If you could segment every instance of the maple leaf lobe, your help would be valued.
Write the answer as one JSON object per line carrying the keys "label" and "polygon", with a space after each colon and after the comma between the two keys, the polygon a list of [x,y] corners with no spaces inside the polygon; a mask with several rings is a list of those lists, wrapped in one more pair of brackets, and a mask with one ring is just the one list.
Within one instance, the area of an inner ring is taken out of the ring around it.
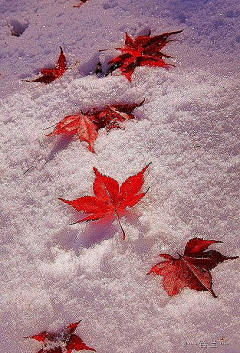
{"label": "maple leaf lobe", "polygon": [[32,336],[31,336],[28,338],[34,339],[38,341],[43,342],[47,339],[49,335],[48,332],[44,331],[36,335]]}
{"label": "maple leaf lobe", "polygon": [[80,7],[89,0],[79,0],[82,1],[78,4],[76,4],[72,7]]}
{"label": "maple leaf lobe", "polygon": [[71,353],[73,349],[74,350],[78,351],[81,350],[90,350],[94,352],[96,352],[96,350],[92,348],[87,346],[82,340],[80,337],[74,334],[71,334],[70,340],[67,343],[66,347],[68,351],[68,353]]}
{"label": "maple leaf lobe", "polygon": [[189,240],[185,248],[184,255],[194,255],[206,250],[211,244],[216,243],[221,243],[221,241],[209,240],[204,240],[201,238],[194,238],[190,240]]}

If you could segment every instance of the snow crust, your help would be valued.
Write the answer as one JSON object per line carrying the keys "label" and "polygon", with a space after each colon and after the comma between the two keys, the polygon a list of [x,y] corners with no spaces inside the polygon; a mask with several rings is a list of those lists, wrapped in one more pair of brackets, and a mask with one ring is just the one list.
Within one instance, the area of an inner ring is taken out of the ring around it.
{"label": "snow crust", "polygon": [[[239,229],[239,59],[239,2],[234,0],[166,0],[90,0],[79,8],[72,8],[78,0],[0,0],[0,29],[1,155],[2,234],[1,239],[1,295],[0,300],[1,322],[0,353],[32,353],[40,349],[40,343],[22,338],[44,331],[58,330],[70,323],[83,319],[77,332],[87,344],[102,353],[213,352],[212,341],[216,340],[218,352],[239,353],[238,294],[238,260],[223,263],[212,271],[214,292],[219,296],[216,300],[208,292],[197,292],[187,289],[171,299],[163,289],[161,277],[145,275],[159,259],[158,254],[163,253],[174,255],[183,251],[187,241],[194,237],[219,240],[224,243],[211,247],[229,256],[239,255],[238,233]],[[91,223],[68,225],[80,219],[78,212],[59,201],[59,197],[71,200],[86,195],[93,195],[94,165],[102,173],[122,182],[131,175],[135,174],[152,161],[145,175],[144,191],[152,185],[145,197],[121,220],[127,237],[123,242],[117,221],[106,225]],[[99,78],[93,73],[99,60],[106,66],[108,60],[119,53],[113,49],[123,44],[125,31],[134,36],[147,33],[150,28],[153,35],[168,31],[184,29],[166,49],[176,67],[170,70],[144,67],[136,69],[131,84],[116,71],[112,76]],[[47,129],[68,115],[108,104],[141,102],[144,97],[145,103],[134,111],[139,121],[128,121],[124,130],[101,131],[95,145],[96,154],[92,154],[77,138],[45,137],[53,128]],[[41,68],[55,66],[59,53],[59,46],[63,46],[69,69],[61,78],[48,85],[24,81],[38,77]],[[99,49],[111,49],[100,53]]]}

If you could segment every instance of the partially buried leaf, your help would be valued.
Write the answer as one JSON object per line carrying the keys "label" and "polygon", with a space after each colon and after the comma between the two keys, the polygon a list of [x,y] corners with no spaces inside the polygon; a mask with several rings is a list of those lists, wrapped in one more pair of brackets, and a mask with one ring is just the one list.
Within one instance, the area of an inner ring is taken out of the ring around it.
{"label": "partially buried leaf", "polygon": [[102,128],[106,128],[107,131],[111,131],[109,130],[116,128],[121,128],[121,123],[125,122],[127,120],[135,119],[135,117],[132,113],[133,110],[138,107],[142,105],[144,101],[140,102],[142,103],[130,104],[124,104],[108,105],[107,107],[100,110],[93,110],[91,115],[91,110],[89,113],[91,118],[95,123],[97,125],[98,129]]}
{"label": "partially buried leaf", "polygon": [[221,243],[220,241],[210,240],[205,240],[201,238],[192,238],[186,245],[184,255],[179,255],[179,259],[176,259],[170,255],[166,254],[159,255],[165,259],[165,260],[152,267],[148,274],[154,273],[163,276],[163,285],[168,294],[171,296],[178,294],[183,288],[187,287],[199,291],[209,291],[215,298],[217,297],[212,288],[212,278],[209,271],[225,260],[232,260],[238,258],[238,256],[230,257],[226,257],[219,252],[214,250],[205,251],[212,243]]}
{"label": "partially buried leaf", "polygon": [[85,113],[80,112],[79,114],[66,116],[63,120],[59,122],[53,132],[46,136],[53,136],[67,133],[73,134],[77,134],[80,140],[88,143],[89,150],[94,153],[94,143],[98,136],[98,131],[102,128],[106,128],[107,132],[115,128],[122,128],[122,123],[128,120],[136,118],[132,113],[133,110],[143,104],[143,100],[141,103],[133,104],[123,104],[109,105],[104,108],[99,110],[93,109]]}
{"label": "partially buried leaf", "polygon": [[59,58],[55,67],[54,68],[50,68],[44,69],[46,68],[41,69],[41,73],[43,75],[33,80],[29,80],[26,82],[41,82],[47,84],[52,82],[63,75],[65,73],[66,69],[66,58],[63,52],[63,50],[61,46],[60,47],[60,53]]}
{"label": "partially buried leaf", "polygon": [[81,320],[71,324],[58,333],[44,331],[36,335],[28,337],[34,339],[42,343],[43,347],[37,353],[72,353],[75,349],[75,351],[86,350],[90,350],[96,353],[96,350],[87,346],[80,337],[75,334],[74,333]]}

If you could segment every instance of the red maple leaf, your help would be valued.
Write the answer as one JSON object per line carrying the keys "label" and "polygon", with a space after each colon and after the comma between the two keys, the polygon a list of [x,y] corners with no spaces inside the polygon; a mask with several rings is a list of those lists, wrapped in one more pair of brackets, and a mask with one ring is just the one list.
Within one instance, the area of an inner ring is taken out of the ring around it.
{"label": "red maple leaf", "polygon": [[212,289],[212,278],[209,271],[225,260],[232,260],[238,258],[238,256],[232,257],[226,257],[219,252],[214,250],[205,251],[212,243],[222,243],[221,241],[209,240],[205,240],[201,238],[192,238],[186,245],[183,257],[180,254],[178,259],[173,258],[171,255],[165,254],[159,255],[165,259],[165,260],[152,267],[148,274],[155,273],[164,277],[163,285],[170,297],[177,294],[185,287],[199,291],[209,291],[215,298],[217,297]]}
{"label": "red maple leaf", "polygon": [[50,83],[56,79],[60,77],[65,73],[66,69],[66,58],[63,52],[63,50],[61,46],[60,47],[60,53],[59,58],[55,67],[53,68],[46,68],[41,69],[41,74],[43,75],[33,80],[29,80],[26,82],[42,82],[47,84]]}
{"label": "red maple leaf", "polygon": [[143,101],[139,104],[134,104],[110,105],[100,110],[93,109],[85,113],[80,112],[79,114],[66,116],[63,120],[58,123],[54,131],[46,136],[52,136],[66,133],[77,134],[80,140],[88,143],[89,149],[92,152],[94,152],[94,143],[97,138],[98,134],[98,130],[101,128],[106,128],[107,132],[114,128],[120,128],[122,123],[127,120],[133,119],[135,118],[132,112],[135,108],[143,104]]}
{"label": "red maple leaf", "polygon": [[161,67],[165,67],[174,66],[173,64],[167,64],[163,58],[169,56],[161,52],[161,49],[167,45],[171,41],[169,38],[171,35],[181,33],[182,29],[178,31],[168,32],[156,36],[150,37],[150,33],[145,36],[139,36],[134,39],[132,39],[126,32],[125,45],[123,48],[115,48],[119,50],[124,53],[109,61],[109,64],[112,64],[108,72],[112,72],[118,68],[120,69],[123,75],[125,75],[128,80],[131,81],[131,77],[136,67],[141,66]]}
{"label": "red maple leaf", "polygon": [[96,352],[96,350],[87,346],[80,337],[75,334],[74,333],[76,329],[80,322],[80,321],[69,325],[61,331],[59,333],[55,333],[44,331],[36,335],[28,337],[34,339],[42,343],[43,347],[37,352],[39,353],[72,353],[73,350],[77,351],[84,350],[88,350]]}
{"label": "red maple leaf", "polygon": [[46,136],[52,136],[66,133],[77,134],[80,140],[80,141],[84,141],[88,143],[90,152],[94,152],[94,150],[93,146],[96,139],[98,135],[98,132],[96,124],[90,120],[87,114],[86,114],[78,113],[80,114],[66,116],[63,120],[58,123],[55,129],[52,133],[51,133]]}
{"label": "red maple leaf", "polygon": [[142,102],[133,104],[123,104],[109,105],[104,108],[100,110],[94,109],[89,111],[88,114],[91,120],[96,124],[98,129],[102,128],[106,128],[108,132],[112,129],[116,128],[120,128],[122,127],[121,123],[125,122],[126,120],[130,120],[135,118],[135,117],[132,113],[134,109],[141,106],[144,103],[144,99]]}
{"label": "red maple leaf", "polygon": [[148,164],[142,171],[135,175],[128,178],[120,187],[118,182],[112,178],[101,174],[95,167],[93,168],[96,176],[93,187],[93,189],[95,196],[85,196],[72,201],[70,201],[60,198],[60,200],[74,207],[77,211],[81,211],[90,214],[76,223],[95,220],[106,219],[110,219],[117,216],[123,235],[123,239],[125,239],[125,233],[120,223],[120,218],[124,213],[127,207],[132,207],[140,201],[145,196],[146,192],[140,192],[144,181],[144,173],[150,164]]}

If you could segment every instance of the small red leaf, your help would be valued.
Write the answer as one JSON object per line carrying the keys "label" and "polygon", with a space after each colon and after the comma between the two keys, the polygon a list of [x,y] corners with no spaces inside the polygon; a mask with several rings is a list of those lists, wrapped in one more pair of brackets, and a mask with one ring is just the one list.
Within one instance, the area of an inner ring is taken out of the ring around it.
{"label": "small red leaf", "polygon": [[67,350],[67,353],[72,353],[72,350],[77,350],[75,351],[84,350],[90,350],[94,352],[96,352],[96,350],[87,346],[82,340],[81,338],[74,334],[71,334],[70,340],[69,341],[66,346]]}
{"label": "small red leaf", "polygon": [[84,343],[80,337],[73,333],[75,331],[81,320],[80,321],[70,324],[59,333],[50,333],[46,331],[40,333],[36,335],[29,337],[29,338],[37,340],[42,343],[42,348],[37,353],[72,353],[73,350],[79,351],[82,350],[91,350],[96,353],[95,349],[89,347]]}
{"label": "small red leaf", "polygon": [[27,81],[30,82],[42,82],[47,84],[50,83],[56,79],[60,77],[65,73],[66,69],[66,59],[61,46],[60,47],[60,53],[59,58],[55,67],[50,69],[41,69],[41,74],[43,75],[33,80]]}
{"label": "small red leaf", "polygon": [[212,278],[209,271],[225,260],[232,260],[238,258],[238,256],[232,257],[227,257],[221,254],[220,252],[213,250],[206,251],[209,246],[214,243],[219,243],[219,241],[211,240],[206,240],[199,238],[192,238],[186,245],[184,255],[176,259],[167,254],[159,255],[165,259],[165,260],[152,267],[148,274],[153,273],[164,277],[163,286],[170,296],[176,295],[185,287],[199,291],[209,291],[215,298],[216,296],[212,289]]}

